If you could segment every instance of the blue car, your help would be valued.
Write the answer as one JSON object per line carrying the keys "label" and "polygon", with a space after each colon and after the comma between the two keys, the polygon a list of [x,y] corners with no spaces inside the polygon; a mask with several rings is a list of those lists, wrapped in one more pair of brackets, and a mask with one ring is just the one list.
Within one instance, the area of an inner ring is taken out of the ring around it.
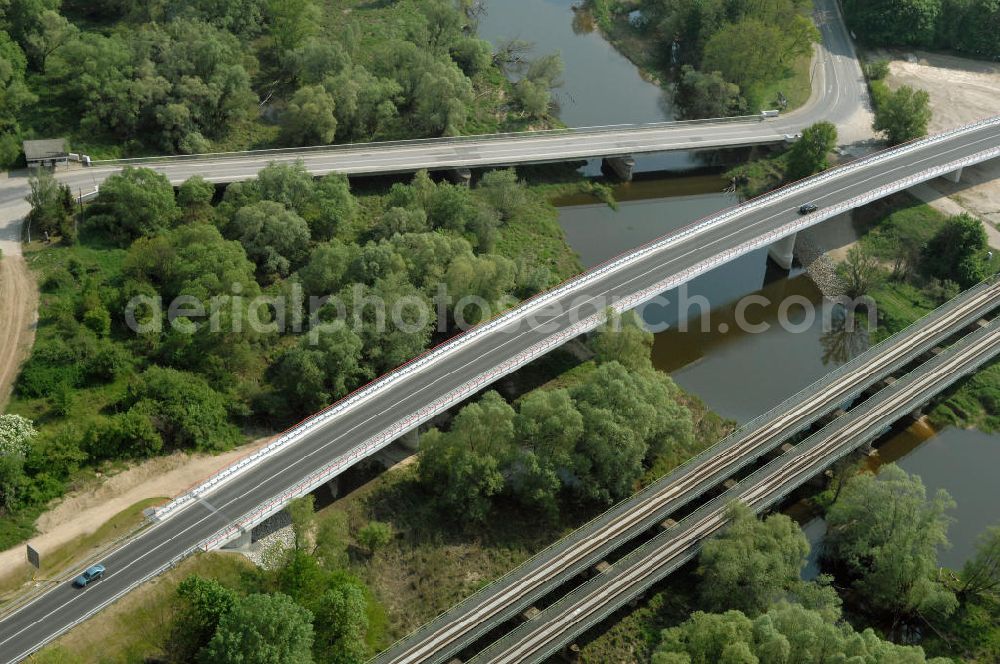
{"label": "blue car", "polygon": [[74,580],[73,585],[82,588],[88,585],[90,582],[98,580],[102,578],[105,571],[105,566],[98,564],[88,568]]}

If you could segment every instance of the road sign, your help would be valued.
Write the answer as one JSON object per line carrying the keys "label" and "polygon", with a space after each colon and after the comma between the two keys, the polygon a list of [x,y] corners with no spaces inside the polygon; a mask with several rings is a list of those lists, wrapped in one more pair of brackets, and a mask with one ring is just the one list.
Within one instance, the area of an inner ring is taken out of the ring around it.
{"label": "road sign", "polygon": [[26,549],[27,561],[37,569],[40,568],[40,555],[38,551],[33,548],[29,545],[26,545]]}

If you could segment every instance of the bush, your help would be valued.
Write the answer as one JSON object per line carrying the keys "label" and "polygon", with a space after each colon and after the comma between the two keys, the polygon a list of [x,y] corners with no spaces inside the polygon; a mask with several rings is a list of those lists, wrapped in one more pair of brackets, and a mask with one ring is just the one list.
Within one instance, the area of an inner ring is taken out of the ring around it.
{"label": "bush", "polygon": [[393,534],[393,530],[390,524],[377,521],[371,521],[358,531],[358,541],[372,553],[384,547],[392,540]]}

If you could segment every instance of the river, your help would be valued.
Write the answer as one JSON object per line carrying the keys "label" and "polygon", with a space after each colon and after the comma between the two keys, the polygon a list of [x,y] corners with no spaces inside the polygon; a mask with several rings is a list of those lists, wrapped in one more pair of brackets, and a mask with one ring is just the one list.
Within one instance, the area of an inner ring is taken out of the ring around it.
{"label": "river", "polygon": [[569,126],[578,127],[612,124],[653,122],[674,119],[674,114],[668,97],[660,87],[643,79],[635,66],[615,49],[585,20],[570,9],[579,0],[486,0],[484,13],[479,17],[478,35],[495,44],[508,39],[519,39],[535,44],[527,58],[559,51],[565,64],[564,83],[554,92],[560,119]]}
{"label": "river", "polygon": [[[676,291],[664,294],[668,306],[651,305],[641,312],[645,321],[655,327],[670,326],[654,335],[653,364],[672,375],[679,385],[702,398],[708,406],[723,416],[743,423],[774,406],[868,347],[864,333],[850,333],[824,322],[823,314],[807,322],[802,305],[819,306],[823,297],[806,276],[794,270],[789,276],[767,264],[763,252],[756,252],[692,281],[683,295]],[[643,79],[636,68],[570,9],[574,0],[488,0],[479,24],[479,36],[497,43],[503,38],[519,38],[535,43],[534,55],[560,50],[566,68],[563,85],[556,92],[561,120],[571,127],[669,120],[674,116],[667,96],[659,87]],[[616,186],[617,212],[586,197],[559,199],[560,223],[569,242],[588,267],[736,203],[735,197],[722,191],[724,184],[717,175],[651,175],[656,171],[688,169],[700,163],[688,153],[637,156],[637,181]],[[972,553],[975,541],[984,528],[1000,520],[993,469],[1000,467],[1000,436],[952,428],[938,432],[918,423],[891,436],[872,463],[895,461],[907,471],[921,476],[930,493],[944,487],[959,504],[948,535],[954,547],[941,552],[941,564],[958,568]],[[761,296],[770,304],[748,308],[745,322],[767,326],[765,331],[753,333],[739,329],[736,302],[747,295]],[[677,329],[685,310],[697,320],[699,296],[710,302],[710,326],[690,325],[685,333]],[[821,518],[803,524],[811,543],[820,542],[826,527]],[[596,176],[601,160],[591,160],[581,173]],[[807,574],[816,573],[814,554]],[[799,305],[783,308],[790,297]]]}

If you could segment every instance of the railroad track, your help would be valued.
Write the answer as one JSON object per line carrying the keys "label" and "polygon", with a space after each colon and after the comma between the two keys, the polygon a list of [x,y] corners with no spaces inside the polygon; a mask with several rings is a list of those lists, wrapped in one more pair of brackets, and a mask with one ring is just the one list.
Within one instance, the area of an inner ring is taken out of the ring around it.
{"label": "railroad track", "polygon": [[374,660],[378,664],[395,664],[442,661],[466,647],[487,631],[524,608],[533,601],[662,518],[666,510],[673,510],[718,484],[855,395],[904,365],[913,356],[958,331],[964,326],[1000,306],[1000,279],[993,278],[964,293],[897,335],[850,362],[823,390],[809,395],[812,385],[771,411],[767,423],[754,430],[737,432],[709,450],[712,455],[700,463],[684,465],[616,508],[622,513],[602,524],[600,516],[576,532],[594,531],[575,542],[562,540],[500,580],[508,585],[491,595],[479,592],[386,650]]}
{"label": "railroad track", "polygon": [[943,355],[929,361],[849,414],[842,417],[802,443],[794,450],[757,471],[729,491],[708,503],[679,524],[678,528],[665,532],[614,565],[608,573],[585,584],[472,660],[476,664],[528,663],[540,661],[616,608],[621,606],[696,554],[702,541],[720,531],[726,524],[726,507],[731,500],[741,500],[757,512],[765,510],[818,471],[877,435],[884,425],[932,397],[1000,352],[1000,321],[994,321],[985,328],[970,334]]}

